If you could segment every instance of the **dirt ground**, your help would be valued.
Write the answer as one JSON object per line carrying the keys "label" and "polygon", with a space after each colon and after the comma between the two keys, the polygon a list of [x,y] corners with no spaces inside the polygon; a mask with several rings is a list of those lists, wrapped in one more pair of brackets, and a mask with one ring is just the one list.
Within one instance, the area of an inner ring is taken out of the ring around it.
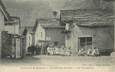
{"label": "dirt ground", "polygon": [[[95,70],[99,69],[99,71],[97,72],[101,71],[102,72],[101,70],[103,70],[103,72],[115,72],[113,71],[115,63],[115,58],[113,58],[110,56],[103,56],[95,57],[79,56],[31,56],[33,57],[28,56],[28,57],[23,58],[25,59],[10,60],[12,59],[1,59],[0,62],[0,67],[4,69],[4,70],[6,69],[7,71],[9,67],[10,69],[13,68],[15,70],[17,68],[20,70],[43,70],[50,69],[55,70],[53,69],[60,70],[67,70],[65,69],[74,70],[72,69],[77,70],[82,70],[86,69],[91,70],[91,69]],[[12,67],[16,67],[15,69]],[[8,67],[7,69],[5,68]]]}

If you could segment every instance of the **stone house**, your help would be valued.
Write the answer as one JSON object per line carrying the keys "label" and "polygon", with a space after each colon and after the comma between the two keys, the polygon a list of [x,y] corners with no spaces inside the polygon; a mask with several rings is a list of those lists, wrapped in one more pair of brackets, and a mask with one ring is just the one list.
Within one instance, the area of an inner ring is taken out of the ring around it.
{"label": "stone house", "polygon": [[65,38],[64,34],[62,34],[63,29],[64,31],[64,26],[60,26],[59,21],[58,19],[51,18],[49,19],[37,19],[37,21],[34,30],[35,28],[34,33],[35,33],[34,36],[35,40],[34,38],[34,44],[37,45],[49,44],[50,43],[57,44],[58,46],[63,45],[64,45]]}
{"label": "stone house", "polygon": [[0,42],[0,56],[8,55],[8,52],[6,51],[12,52],[10,53],[11,57],[12,55],[16,58],[20,58],[21,56],[21,51],[22,53],[21,49],[22,50],[20,46],[21,46],[21,42],[20,39],[21,41],[20,29],[21,25],[20,27],[20,18],[19,17],[15,17],[11,16],[10,15],[7,11],[2,1],[3,0],[0,0],[0,18],[1,16],[0,21],[1,22],[0,26],[1,24],[0,29],[0,39],[1,37]]}
{"label": "stone house", "polygon": [[114,33],[113,21],[109,20],[109,17],[113,15],[112,13],[109,13],[105,10],[107,9],[101,9],[103,10],[97,9],[92,10],[90,9],[78,9],[76,10],[61,10],[61,16],[60,14],[61,18],[61,24],[65,26],[66,27],[64,31],[65,35],[65,45],[68,49],[69,46],[72,50],[72,54],[75,55],[76,55],[81,48],[84,48],[86,50],[89,48],[95,48],[95,47],[99,48],[100,52],[102,53],[106,52],[106,54],[110,54],[113,51],[114,41],[113,39],[114,37],[113,31]]}
{"label": "stone house", "polygon": [[[10,20],[9,21],[5,21],[5,24],[4,31],[8,33],[7,34],[11,36],[10,39],[11,37],[11,45],[10,43],[11,47],[11,52],[13,52],[9,55],[13,55],[15,58],[21,58],[22,54],[21,56],[22,53],[21,40],[20,28],[21,28],[20,22],[20,18],[18,17],[10,17]],[[6,38],[7,38],[7,37],[6,36]],[[7,43],[7,40],[6,41]],[[5,44],[5,43],[4,42],[4,44]],[[7,46],[7,45],[6,44],[6,46]],[[14,54],[12,54],[12,53],[13,53]]]}
{"label": "stone house", "polygon": [[[21,26],[20,22],[20,18],[18,17],[10,17],[10,21],[5,22],[5,31],[9,32],[7,33],[13,35],[12,41],[13,43],[12,42],[12,50],[14,48],[15,51],[14,52],[15,58],[21,58],[22,56],[22,46],[21,45],[22,41],[21,43],[22,37],[20,31]],[[15,43],[15,46],[13,46],[14,45]]]}

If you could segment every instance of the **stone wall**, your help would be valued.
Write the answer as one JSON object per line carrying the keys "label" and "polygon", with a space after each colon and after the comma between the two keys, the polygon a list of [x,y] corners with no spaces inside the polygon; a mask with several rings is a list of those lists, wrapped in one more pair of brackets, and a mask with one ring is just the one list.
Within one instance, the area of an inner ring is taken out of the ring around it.
{"label": "stone wall", "polygon": [[113,35],[114,28],[112,26],[110,27],[95,27],[91,28],[87,27],[82,27],[76,26],[73,30],[70,35],[71,35],[71,38],[69,39],[70,41],[69,42],[71,43],[71,47],[74,55],[75,54],[78,52],[79,46],[79,38],[82,37],[92,37],[92,47],[96,47],[102,50],[104,50],[108,49],[113,50],[114,46],[114,39],[113,41],[114,37],[114,33]]}
{"label": "stone wall", "polygon": [[49,38],[52,42],[56,42],[56,41],[60,44],[58,45],[64,44],[65,40],[65,35],[61,32],[64,31],[64,28],[47,28],[49,29],[45,29],[46,34],[46,38]]}

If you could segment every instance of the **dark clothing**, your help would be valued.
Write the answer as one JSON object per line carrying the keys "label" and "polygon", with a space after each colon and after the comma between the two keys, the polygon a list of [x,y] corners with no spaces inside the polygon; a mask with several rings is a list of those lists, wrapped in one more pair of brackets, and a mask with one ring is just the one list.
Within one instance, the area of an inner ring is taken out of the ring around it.
{"label": "dark clothing", "polygon": [[42,48],[38,47],[36,49],[36,54],[39,55],[41,54],[41,49]]}
{"label": "dark clothing", "polygon": [[35,46],[32,46],[28,47],[28,52],[32,52],[31,53],[33,56],[35,51],[36,51],[36,47]]}

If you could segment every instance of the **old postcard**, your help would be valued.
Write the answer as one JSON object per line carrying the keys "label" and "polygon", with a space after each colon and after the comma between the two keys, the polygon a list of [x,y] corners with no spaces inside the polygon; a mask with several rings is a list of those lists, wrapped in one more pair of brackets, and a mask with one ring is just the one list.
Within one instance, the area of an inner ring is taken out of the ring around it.
{"label": "old postcard", "polygon": [[0,72],[115,72],[115,35],[115,25],[115,0],[0,0]]}

